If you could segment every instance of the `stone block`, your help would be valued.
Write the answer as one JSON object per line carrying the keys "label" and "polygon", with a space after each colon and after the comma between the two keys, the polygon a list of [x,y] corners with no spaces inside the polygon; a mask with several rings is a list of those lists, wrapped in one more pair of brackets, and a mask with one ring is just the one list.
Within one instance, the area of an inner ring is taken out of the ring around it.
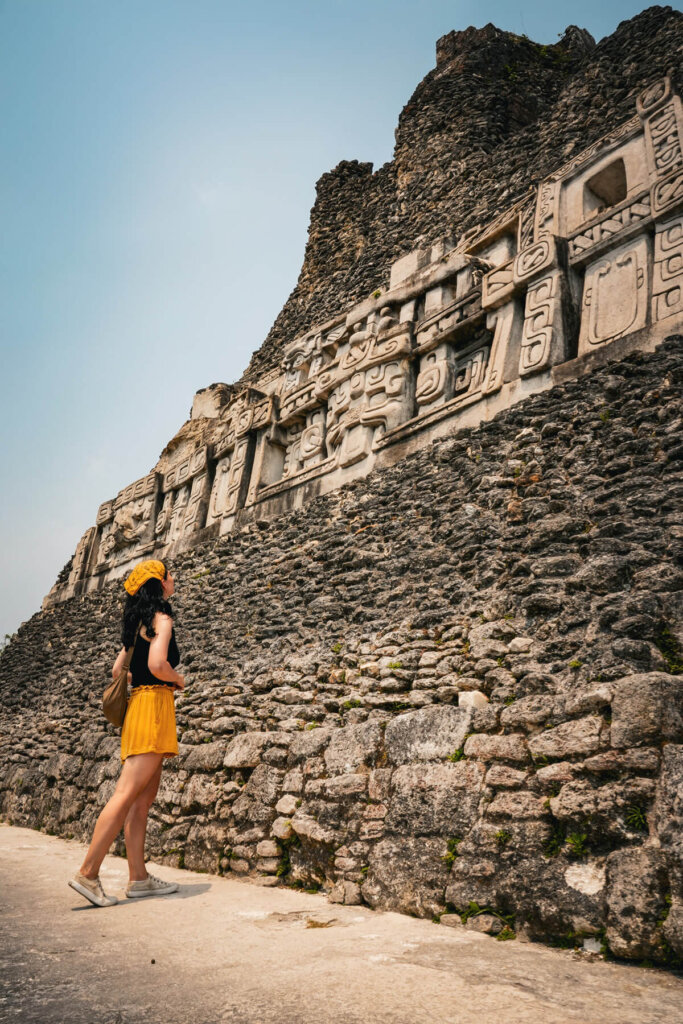
{"label": "stone block", "polygon": [[529,762],[529,754],[525,736],[521,734],[498,735],[476,734],[469,737],[465,743],[464,752],[467,757],[472,757],[482,761],[500,760],[521,763]]}
{"label": "stone block", "polygon": [[391,795],[386,823],[387,830],[407,835],[462,834],[475,822],[484,774],[484,767],[478,763],[464,760],[457,763],[405,765],[395,769],[392,779]]}
{"label": "stone block", "polygon": [[304,783],[303,774],[300,770],[296,769],[288,772],[285,776],[282,784],[282,788],[285,793],[301,793]]}
{"label": "stone block", "polygon": [[257,855],[262,858],[279,858],[280,850],[278,843],[271,840],[264,839],[259,842],[256,849]]}
{"label": "stone block", "polygon": [[394,764],[404,764],[408,762],[444,760],[461,746],[470,727],[471,719],[469,710],[439,705],[432,705],[419,710],[396,716],[387,725],[385,732],[385,747],[389,761]]}
{"label": "stone block", "polygon": [[491,935],[497,935],[502,931],[504,924],[499,917],[492,914],[483,913],[468,918],[465,926],[468,930]]}
{"label": "stone block", "polygon": [[406,280],[425,266],[429,260],[429,250],[417,249],[400,258],[391,265],[390,274],[390,290],[397,288],[402,282]]}
{"label": "stone block", "polygon": [[533,641],[531,638],[523,637],[515,637],[508,643],[508,651],[515,654],[526,653],[530,651],[533,645]]}
{"label": "stone block", "polygon": [[636,806],[640,807],[649,802],[654,795],[655,783],[651,778],[626,778],[621,781],[612,782],[596,787],[589,781],[580,779],[564,784],[557,796],[550,799],[550,809],[553,815],[560,820],[580,823],[590,821],[592,829],[599,828],[604,832],[620,838],[623,834],[623,827],[619,820],[626,812],[629,807]]}
{"label": "stone block", "polygon": [[291,825],[293,830],[299,837],[307,839],[310,842],[325,845],[330,845],[334,843],[335,839],[335,835],[334,831],[321,825],[311,816],[302,812],[297,812],[291,820]]}
{"label": "stone block", "polygon": [[556,705],[556,698],[542,694],[534,694],[519,699],[503,709],[501,716],[501,724],[507,727],[521,727],[526,728],[536,725],[544,724],[553,713]]}
{"label": "stone block", "polygon": [[360,793],[365,793],[368,783],[368,776],[356,773],[350,773],[333,777],[324,781],[324,789],[327,795],[334,799],[342,798],[346,796],[355,796]]}
{"label": "stone block", "polygon": [[328,901],[331,903],[356,906],[362,904],[362,898],[359,884],[346,880],[339,880],[333,887],[328,897]]}
{"label": "stone block", "polygon": [[215,771],[220,768],[223,764],[226,748],[225,742],[221,740],[209,743],[194,746],[187,755],[184,761],[184,768],[188,771]]}
{"label": "stone block", "polygon": [[390,785],[392,769],[375,769],[369,774],[368,795],[370,800],[382,802],[388,800],[390,789]]}
{"label": "stone block", "polygon": [[254,770],[241,793],[256,801],[273,807],[277,801],[280,793],[280,787],[283,774],[281,770],[261,762]]}
{"label": "stone block", "polygon": [[256,869],[265,874],[274,874],[277,872],[280,862],[278,857],[269,858],[263,857],[256,861]]}
{"label": "stone block", "polygon": [[230,860],[230,870],[238,874],[245,874],[249,872],[250,868],[249,862],[246,859],[234,858]]}
{"label": "stone block", "polygon": [[463,709],[484,707],[489,703],[489,699],[482,691],[474,690],[475,691],[462,692],[458,693],[458,707]]}
{"label": "stone block", "polygon": [[505,765],[500,765],[496,764],[489,768],[485,780],[487,786],[502,788],[517,788],[523,785],[528,778],[526,772],[515,769]]}
{"label": "stone block", "polygon": [[245,732],[237,736],[229,743],[224,756],[223,765],[227,768],[243,768],[254,767],[259,764],[262,752],[271,741],[273,734],[262,732]]}
{"label": "stone block", "polygon": [[625,677],[615,682],[612,709],[611,744],[617,748],[647,745],[665,740],[676,741],[683,739],[683,677],[659,672],[648,672]]}
{"label": "stone block", "polygon": [[444,890],[448,880],[448,871],[443,859],[446,852],[446,842],[442,839],[417,839],[410,836],[382,839],[370,852],[368,877],[361,887],[362,896],[369,905],[422,917],[434,916],[444,909]]}
{"label": "stone block", "polygon": [[520,819],[534,819],[544,817],[547,813],[544,803],[544,798],[529,792],[510,792],[497,794],[488,806],[486,812],[487,816],[494,818],[498,817]]}
{"label": "stone block", "polygon": [[290,818],[279,817],[271,824],[271,832],[277,839],[284,840],[291,838],[293,831]]}
{"label": "stone block", "polygon": [[607,750],[586,759],[581,766],[584,770],[595,774],[613,772],[624,772],[628,771],[645,772],[655,771],[659,767],[660,755],[656,748],[645,747],[643,748],[633,748],[623,751],[613,750]]}
{"label": "stone block", "polygon": [[379,725],[375,723],[363,723],[356,725],[350,725],[334,731],[324,754],[324,760],[328,771],[348,773],[363,765],[372,765],[380,750],[382,735]]}
{"label": "stone block", "polygon": [[606,938],[610,949],[615,955],[635,959],[646,958],[661,960],[666,958],[660,919],[667,911],[666,896],[669,886],[664,857],[661,851],[649,848],[615,850],[607,859],[607,921]]}
{"label": "stone block", "polygon": [[290,794],[285,794],[276,804],[275,809],[280,815],[290,816],[295,813],[298,805],[298,801],[297,798]]}
{"label": "stone block", "polygon": [[604,724],[602,719],[595,716],[588,717],[567,722],[528,738],[529,748],[534,758],[545,757],[556,759],[564,759],[571,756],[593,754],[604,745],[602,737]]}
{"label": "stone block", "polygon": [[216,803],[222,797],[222,786],[214,781],[214,777],[197,774],[193,776],[186,782],[180,798],[180,808],[185,813],[195,813],[215,808]]}
{"label": "stone block", "polygon": [[463,927],[460,915],[456,913],[448,913],[440,915],[439,923],[447,927],[456,928],[461,928]]}

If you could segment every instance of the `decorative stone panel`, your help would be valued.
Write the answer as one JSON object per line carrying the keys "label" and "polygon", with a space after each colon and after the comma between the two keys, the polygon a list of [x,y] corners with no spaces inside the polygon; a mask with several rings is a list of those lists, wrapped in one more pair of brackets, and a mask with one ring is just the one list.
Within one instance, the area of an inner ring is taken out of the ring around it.
{"label": "decorative stone panel", "polygon": [[579,340],[579,356],[617,338],[640,329],[646,325],[648,318],[648,285],[650,250],[649,238],[640,237],[615,250],[587,267],[585,276],[582,305],[581,330]]}

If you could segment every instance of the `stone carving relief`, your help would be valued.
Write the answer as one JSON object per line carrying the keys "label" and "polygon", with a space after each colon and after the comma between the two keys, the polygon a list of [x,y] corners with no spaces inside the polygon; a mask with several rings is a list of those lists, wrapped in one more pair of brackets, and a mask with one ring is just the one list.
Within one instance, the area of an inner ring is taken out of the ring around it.
{"label": "stone carving relief", "polygon": [[555,264],[556,260],[556,244],[553,236],[547,236],[518,253],[513,262],[513,280],[515,284],[521,283],[535,276]]}
{"label": "stone carving relief", "polygon": [[648,291],[647,284],[649,260],[649,239],[642,237],[633,240],[588,266],[585,275],[583,295],[581,329],[579,340],[579,354],[641,328],[647,323]]}
{"label": "stone carving relief", "polygon": [[97,531],[97,527],[90,527],[84,534],[78,543],[72,562],[71,569],[68,578],[68,585],[72,586],[82,579],[87,567],[87,562]]}
{"label": "stone carving relief", "polygon": [[603,156],[620,143],[635,135],[641,128],[641,122],[637,114],[628,121],[583,151],[552,173],[551,179],[557,181],[591,162],[598,156]]}
{"label": "stone carving relief", "polygon": [[683,319],[683,125],[681,101],[665,78],[640,93],[635,116],[571,159],[488,225],[402,257],[391,271],[389,288],[287,344],[280,367],[267,373],[255,389],[215,385],[197,404],[196,450],[181,455],[160,474],[152,472],[100,506],[95,524],[79,541],[67,582],[57,585],[55,600],[137,557],[188,543],[204,526],[230,530],[239,512],[277,499],[283,491],[294,491],[293,504],[306,499],[304,485],[315,479],[315,494],[337,486],[367,470],[386,448],[413,437],[448,432],[464,408],[483,401],[482,417],[534,390],[533,374],[549,373],[556,364],[591,353],[648,325],[676,331]]}
{"label": "stone carving relief", "polygon": [[683,169],[677,169],[668,176],[657,182],[652,189],[652,208],[653,214],[664,214],[680,205],[683,200]]}
{"label": "stone carving relief", "polygon": [[243,490],[245,470],[248,461],[249,439],[244,437],[237,440],[230,434],[216,446],[215,454],[217,459],[213,483],[209,500],[206,525],[210,526],[226,517],[234,515],[239,506],[241,494]]}
{"label": "stone carving relief", "polygon": [[485,274],[483,279],[482,304],[484,309],[494,309],[498,306],[508,302],[515,290],[513,277],[514,271],[514,260],[512,259],[502,265]]}
{"label": "stone carving relief", "polygon": [[527,248],[533,241],[536,199],[535,194],[526,201],[519,214],[518,229],[517,250],[521,251]]}
{"label": "stone carving relief", "polygon": [[681,139],[679,126],[681,118],[681,107],[679,98],[674,98],[671,102],[647,119],[645,127],[647,148],[653,170],[657,177],[664,177],[676,166],[681,163]]}
{"label": "stone carving relief", "polygon": [[445,344],[441,344],[423,357],[420,362],[420,371],[417,377],[415,395],[417,404],[420,409],[444,404],[452,398],[454,392],[455,360],[451,347]]}
{"label": "stone carving relief", "polygon": [[113,501],[104,503],[100,508],[98,517],[101,527],[96,566],[121,564],[145,549],[154,539],[154,514],[156,505],[157,485],[157,473],[151,473],[123,489]]}
{"label": "stone carving relief", "polygon": [[555,180],[546,180],[540,185],[538,194],[534,235],[536,241],[540,240],[544,235],[557,233],[557,221],[560,186]]}
{"label": "stone carving relief", "polygon": [[204,446],[185,458],[170,470],[163,478],[162,486],[163,504],[156,521],[154,531],[157,544],[164,546],[175,544],[204,525],[210,487],[208,460],[208,448]]}
{"label": "stone carving relief", "polygon": [[642,92],[637,101],[637,108],[642,120],[649,165],[654,180],[651,187],[652,215],[666,214],[683,201],[683,108],[680,98],[673,93],[670,80],[667,76]]}
{"label": "stone carving relief", "polygon": [[645,193],[633,201],[629,201],[620,208],[610,210],[603,219],[582,230],[569,240],[569,252],[570,260],[574,261],[581,257],[584,253],[600,244],[610,240],[616,235],[649,218],[651,213],[650,198],[649,193]]}
{"label": "stone carving relief", "polygon": [[660,321],[678,314],[683,314],[683,216],[659,223],[655,235],[655,243],[652,294],[652,321]]}
{"label": "stone carving relief", "polygon": [[565,338],[563,308],[565,295],[562,272],[555,271],[535,282],[529,287],[526,298],[525,315],[520,352],[519,371],[521,377],[545,370],[554,363],[563,361],[565,356]]}

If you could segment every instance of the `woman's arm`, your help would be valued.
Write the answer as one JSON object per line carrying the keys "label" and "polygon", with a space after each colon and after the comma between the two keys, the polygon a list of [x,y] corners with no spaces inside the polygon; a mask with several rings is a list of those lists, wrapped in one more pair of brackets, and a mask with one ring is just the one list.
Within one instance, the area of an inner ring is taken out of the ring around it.
{"label": "woman's arm", "polygon": [[157,612],[154,619],[155,636],[150,643],[148,658],[148,666],[151,673],[160,680],[174,685],[180,689],[184,688],[184,677],[173,669],[168,661],[168,648],[170,643],[172,631],[172,620],[170,616]]}
{"label": "woman's arm", "polygon": [[[116,659],[112,668],[112,678],[115,680],[122,669],[126,654],[126,648],[122,647]],[[128,676],[128,681],[131,682],[131,674],[129,671]]]}

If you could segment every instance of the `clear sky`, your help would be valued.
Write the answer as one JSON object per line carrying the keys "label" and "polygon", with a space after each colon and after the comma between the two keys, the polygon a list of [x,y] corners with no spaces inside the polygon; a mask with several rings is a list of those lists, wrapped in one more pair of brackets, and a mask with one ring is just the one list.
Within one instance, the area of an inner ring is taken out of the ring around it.
{"label": "clear sky", "polygon": [[391,158],[398,114],[420,80],[435,64],[435,40],[450,30],[492,23],[543,43],[553,43],[571,21],[600,38],[645,7],[627,0],[577,0],[565,6],[530,0],[450,0],[251,0],[0,0],[0,441],[0,638],[34,613],[102,502],[153,467],[162,448],[187,418],[194,391],[216,381],[238,379],[298,279],[316,179],[343,159],[371,160],[377,167]]}

